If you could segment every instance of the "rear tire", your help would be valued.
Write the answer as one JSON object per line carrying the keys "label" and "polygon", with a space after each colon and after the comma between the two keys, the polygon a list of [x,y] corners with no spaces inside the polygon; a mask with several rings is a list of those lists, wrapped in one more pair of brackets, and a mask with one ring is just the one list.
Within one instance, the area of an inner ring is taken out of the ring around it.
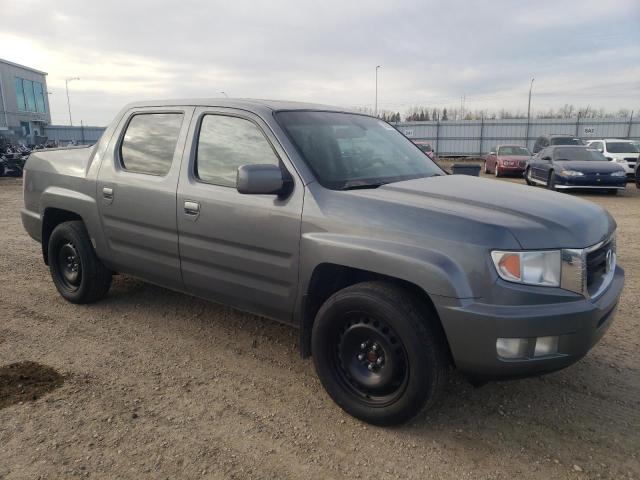
{"label": "rear tire", "polygon": [[405,422],[417,415],[420,411],[433,405],[443,388],[449,363],[446,347],[446,340],[434,312],[408,292],[391,284],[380,282],[365,282],[348,287],[332,295],[321,307],[316,317],[312,332],[312,351],[315,367],[320,380],[327,392],[338,405],[349,414],[363,421],[377,425],[395,425]]}
{"label": "rear tire", "polygon": [[488,163],[485,159],[484,166],[484,172],[486,175],[490,174],[490,170],[489,172],[488,167],[487,163]]}
{"label": "rear tire", "polygon": [[552,171],[551,171],[548,178],[547,187],[549,190],[556,191],[556,186],[555,173]]}
{"label": "rear tire", "polygon": [[65,299],[71,302],[80,304],[94,302],[103,297],[109,290],[112,278],[112,272],[103,265],[96,255],[86,228],[81,221],[71,221],[59,224],[53,231],[50,237],[48,245],[48,257],[51,276],[58,291]]}

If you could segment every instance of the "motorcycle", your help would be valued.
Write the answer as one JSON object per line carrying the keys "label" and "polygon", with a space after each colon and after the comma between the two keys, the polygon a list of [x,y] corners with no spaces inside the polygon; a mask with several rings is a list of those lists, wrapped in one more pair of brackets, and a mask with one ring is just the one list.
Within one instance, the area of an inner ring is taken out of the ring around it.
{"label": "motorcycle", "polygon": [[5,155],[0,158],[0,176],[15,177],[21,177],[23,174],[24,163],[21,158],[7,158]]}

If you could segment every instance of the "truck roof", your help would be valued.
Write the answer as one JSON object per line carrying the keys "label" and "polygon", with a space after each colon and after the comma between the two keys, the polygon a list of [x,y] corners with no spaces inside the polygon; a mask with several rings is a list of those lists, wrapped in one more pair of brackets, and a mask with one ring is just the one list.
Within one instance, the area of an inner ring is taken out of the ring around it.
{"label": "truck roof", "polygon": [[203,99],[171,99],[134,102],[127,105],[126,108],[176,106],[191,106],[224,107],[241,109],[263,114],[267,111],[296,110],[306,110],[329,111],[353,113],[358,113],[348,108],[335,106],[312,103],[291,101],[262,99],[240,98],[205,98]]}

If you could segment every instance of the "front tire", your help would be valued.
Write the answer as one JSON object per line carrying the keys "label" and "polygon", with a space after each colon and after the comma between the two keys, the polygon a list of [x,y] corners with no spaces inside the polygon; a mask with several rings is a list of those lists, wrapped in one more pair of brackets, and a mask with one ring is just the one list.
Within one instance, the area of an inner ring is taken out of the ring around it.
{"label": "front tire", "polygon": [[53,231],[48,242],[48,257],[51,276],[58,291],[65,299],[71,302],[80,304],[94,302],[103,297],[109,290],[112,278],[112,272],[104,266],[95,253],[85,226],[81,221],[70,221],[59,224]]}
{"label": "front tire", "polygon": [[524,174],[524,178],[527,184],[527,185],[532,186],[535,184],[531,181],[531,170],[529,166],[525,171]]}
{"label": "front tire", "polygon": [[549,190],[556,191],[556,183],[555,174],[552,170],[549,175],[547,185],[547,187]]}
{"label": "front tire", "polygon": [[316,317],[312,332],[312,351],[316,371],[326,391],[339,406],[352,416],[375,425],[395,425],[405,422],[433,404],[443,388],[449,362],[446,350],[446,340],[433,310],[402,289],[384,282],[365,282],[348,287],[332,295],[321,307]]}

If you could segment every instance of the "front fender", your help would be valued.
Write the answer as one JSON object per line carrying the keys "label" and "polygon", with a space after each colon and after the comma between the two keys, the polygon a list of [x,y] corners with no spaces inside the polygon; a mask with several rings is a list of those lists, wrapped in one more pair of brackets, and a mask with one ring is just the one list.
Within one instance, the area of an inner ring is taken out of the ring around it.
{"label": "front fender", "polygon": [[465,272],[453,259],[438,251],[429,248],[402,244],[376,239],[359,237],[347,235],[316,232],[302,235],[301,247],[302,271],[301,270],[302,292],[306,293],[312,273],[319,264],[330,263],[372,272],[400,279],[414,284],[423,289],[427,294],[457,298],[473,298],[473,293]]}

